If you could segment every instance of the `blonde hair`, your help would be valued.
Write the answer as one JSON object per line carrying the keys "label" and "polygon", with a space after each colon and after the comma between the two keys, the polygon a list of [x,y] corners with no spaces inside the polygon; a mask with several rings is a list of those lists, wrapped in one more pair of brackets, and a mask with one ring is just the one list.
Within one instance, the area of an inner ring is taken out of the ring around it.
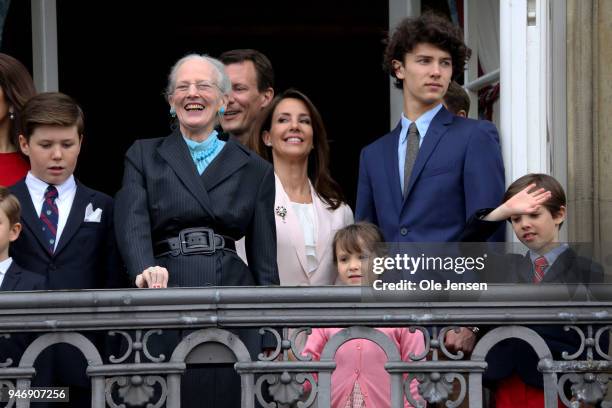
{"label": "blonde hair", "polygon": [[0,186],[0,208],[6,215],[10,223],[10,226],[12,226],[20,221],[21,208],[18,200],[5,186]]}

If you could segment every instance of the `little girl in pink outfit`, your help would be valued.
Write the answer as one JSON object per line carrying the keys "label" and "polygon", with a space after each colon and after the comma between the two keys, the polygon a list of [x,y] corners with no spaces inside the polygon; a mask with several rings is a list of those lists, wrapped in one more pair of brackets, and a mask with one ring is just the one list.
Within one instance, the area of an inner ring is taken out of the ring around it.
{"label": "little girl in pink outfit", "polygon": [[[331,383],[332,387],[331,408],[383,408],[390,407],[390,376],[384,367],[387,357],[383,350],[373,342],[365,339],[353,339],[343,344],[335,354],[336,368],[332,375]],[[362,280],[366,282],[368,272],[371,268],[371,257],[376,255],[376,246],[382,242],[382,235],[376,226],[368,223],[358,223],[345,227],[337,232],[333,240],[334,258],[337,268],[339,280],[346,285],[362,285]],[[391,339],[400,352],[403,361],[410,361],[409,354],[418,355],[424,352],[424,335],[419,331],[412,333],[406,328],[396,327],[394,328],[376,328]],[[315,328],[309,336],[302,354],[306,355],[311,354],[314,360],[319,360],[324,347],[329,339],[342,330],[341,328]],[[417,392],[417,381],[413,380],[410,385],[410,391],[414,400],[422,399]],[[404,408],[411,406],[404,397]]]}

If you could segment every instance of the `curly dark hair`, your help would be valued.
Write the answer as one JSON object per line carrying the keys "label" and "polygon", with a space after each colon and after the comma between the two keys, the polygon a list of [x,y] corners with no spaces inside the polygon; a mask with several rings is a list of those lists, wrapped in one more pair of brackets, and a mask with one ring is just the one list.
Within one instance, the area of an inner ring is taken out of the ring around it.
{"label": "curly dark hair", "polygon": [[463,72],[465,64],[471,55],[471,50],[465,45],[461,28],[453,24],[445,18],[432,13],[427,13],[415,18],[406,18],[399,23],[386,42],[383,67],[395,80],[395,87],[403,89],[403,80],[396,78],[392,61],[397,60],[403,63],[405,55],[410,52],[419,44],[426,43],[431,44],[449,53],[452,59],[453,71],[452,79],[456,79]]}

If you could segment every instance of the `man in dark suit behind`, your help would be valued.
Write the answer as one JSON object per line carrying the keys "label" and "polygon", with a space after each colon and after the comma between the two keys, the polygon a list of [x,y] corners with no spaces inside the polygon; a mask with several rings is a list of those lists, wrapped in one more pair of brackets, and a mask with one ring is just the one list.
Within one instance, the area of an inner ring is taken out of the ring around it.
{"label": "man in dark suit behind", "polygon": [[[442,17],[428,14],[415,18],[407,18],[399,24],[389,39],[385,53],[385,67],[394,79],[396,87],[403,90],[403,109],[401,121],[394,130],[364,148],[361,153],[355,218],[359,221],[369,221],[379,226],[387,242],[405,242],[424,243],[457,241],[469,217],[478,209],[498,206],[504,191],[504,169],[497,131],[493,123],[462,118],[447,112],[442,103],[451,79],[461,74],[470,51],[463,42],[461,30]],[[465,327],[458,335],[450,330],[445,341],[450,349],[472,350],[475,336]],[[502,240],[504,230],[500,230],[496,240]]]}
{"label": "man in dark suit behind", "polygon": [[223,130],[228,133],[243,145],[249,145],[249,140],[260,135],[253,135],[258,122],[263,114],[274,98],[274,71],[270,60],[262,53],[253,49],[234,49],[221,54],[219,59],[225,66],[226,72],[231,82],[231,91],[228,95],[227,109],[220,119]]}

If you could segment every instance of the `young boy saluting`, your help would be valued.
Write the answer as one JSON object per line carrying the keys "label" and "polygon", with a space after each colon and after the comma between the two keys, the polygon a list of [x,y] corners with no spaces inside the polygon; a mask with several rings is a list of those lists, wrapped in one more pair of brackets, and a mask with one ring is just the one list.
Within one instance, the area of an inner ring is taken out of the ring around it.
{"label": "young boy saluting", "polygon": [[[580,256],[566,244],[559,242],[559,231],[566,217],[566,195],[560,183],[551,176],[544,174],[528,174],[511,183],[504,195],[503,204],[494,209],[484,209],[476,212],[467,225],[461,237],[464,242],[485,241],[499,226],[505,220],[509,220],[516,236],[529,250],[526,255],[512,254],[487,259],[487,268],[495,273],[492,280],[528,284],[557,283],[576,284],[601,283],[603,279],[603,268],[591,259]],[[497,408],[516,407],[544,407],[543,377],[538,368],[539,357],[527,343],[513,338],[498,343],[487,355],[488,368],[482,379],[494,385]],[[546,342],[555,360],[562,360],[562,353],[574,354],[580,349],[581,339],[575,331],[565,331],[561,326],[531,326]],[[600,339],[600,347],[606,351],[609,335],[604,332]]]}

